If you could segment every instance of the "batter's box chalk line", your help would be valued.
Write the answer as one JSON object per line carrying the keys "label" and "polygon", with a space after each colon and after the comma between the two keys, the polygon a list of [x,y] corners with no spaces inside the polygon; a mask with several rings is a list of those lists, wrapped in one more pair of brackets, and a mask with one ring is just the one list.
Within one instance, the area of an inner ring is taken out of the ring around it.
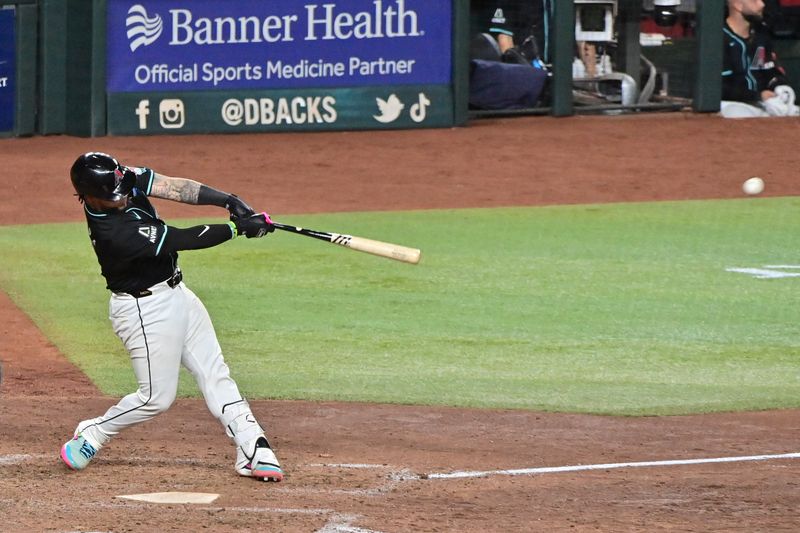
{"label": "batter's box chalk line", "polygon": [[[388,465],[347,463],[332,464],[324,463],[310,463],[305,466],[321,468],[339,468],[388,470],[386,486],[370,489],[357,489],[358,493],[385,493],[401,482],[420,480],[438,480],[473,478],[496,476],[517,476],[613,469],[680,466],[706,464],[732,463],[800,459],[800,452],[793,453],[707,458],[608,463],[526,468],[473,471],[440,472],[417,474],[406,468],[399,468]],[[0,454],[0,467],[38,461],[52,456],[43,454],[14,454],[4,455]],[[158,460],[165,463],[181,461]],[[340,492],[349,492],[346,488]]]}
{"label": "batter's box chalk line", "polygon": [[288,485],[272,489],[277,492],[288,493],[319,494],[340,494],[360,496],[378,496],[386,494],[394,490],[400,483],[412,480],[419,480],[420,476],[407,469],[385,464],[351,463],[309,463],[302,466],[312,468],[331,469],[376,470],[382,472],[383,482],[374,487],[366,488],[354,488],[350,489],[344,488],[333,488],[310,486],[294,486]]}
{"label": "batter's box chalk line", "polygon": [[7,455],[0,455],[0,466],[8,465],[12,465],[24,463],[31,462],[37,457],[43,457],[41,456],[35,456],[28,454],[11,454]]}
{"label": "batter's box chalk line", "polygon": [[315,533],[382,533],[379,531],[357,527],[350,525],[361,517],[355,515],[335,513],[323,527]]}
{"label": "batter's box chalk line", "polygon": [[[198,506],[197,510],[211,513],[260,514],[268,514],[273,515],[277,514],[319,516],[329,517],[322,528],[314,533],[383,533],[379,531],[357,527],[351,524],[364,517],[357,515],[340,513],[333,509],[319,508],[278,508],[274,507]],[[151,509],[153,505],[134,501],[128,501],[124,503],[126,509]],[[119,509],[120,504],[100,502],[94,503],[89,502],[88,507],[107,509]]]}
{"label": "batter's box chalk line", "polygon": [[392,466],[385,464],[357,463],[311,463],[306,466],[320,468],[331,468],[354,469],[392,469]]}
{"label": "batter's box chalk line", "polygon": [[419,475],[420,479],[457,479],[501,476],[539,475],[543,474],[629,468],[662,467],[722,463],[729,463],[796,459],[800,458],[800,453],[787,453],[783,454],[726,457],[676,460],[645,461],[639,462],[612,463],[550,467],[546,467],[484,471],[461,471],[446,473],[432,473]]}

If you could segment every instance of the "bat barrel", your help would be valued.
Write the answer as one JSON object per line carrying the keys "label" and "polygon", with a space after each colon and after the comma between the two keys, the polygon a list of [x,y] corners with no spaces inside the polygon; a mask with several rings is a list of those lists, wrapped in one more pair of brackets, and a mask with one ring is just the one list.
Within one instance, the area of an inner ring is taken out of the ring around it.
{"label": "bat barrel", "polygon": [[421,250],[407,247],[395,244],[372,240],[360,237],[346,236],[341,237],[349,237],[349,239],[342,239],[341,245],[355,250],[412,264],[418,264],[421,257]]}
{"label": "bat barrel", "polygon": [[355,250],[411,264],[418,264],[421,257],[421,250],[370,239],[334,233],[330,233],[298,227],[273,221],[274,228],[334,243]]}

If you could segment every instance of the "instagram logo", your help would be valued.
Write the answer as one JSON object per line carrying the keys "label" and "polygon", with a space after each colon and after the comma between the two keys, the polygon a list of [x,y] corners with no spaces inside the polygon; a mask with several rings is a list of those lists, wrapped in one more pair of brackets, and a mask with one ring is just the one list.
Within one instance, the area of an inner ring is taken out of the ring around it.
{"label": "instagram logo", "polygon": [[182,100],[178,99],[165,99],[160,102],[159,107],[159,118],[161,126],[166,129],[175,129],[183,127],[185,122],[185,108]]}

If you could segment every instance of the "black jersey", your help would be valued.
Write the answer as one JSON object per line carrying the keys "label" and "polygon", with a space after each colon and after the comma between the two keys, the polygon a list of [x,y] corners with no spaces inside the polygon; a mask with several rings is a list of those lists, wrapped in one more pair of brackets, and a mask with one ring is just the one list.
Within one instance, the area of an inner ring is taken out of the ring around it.
{"label": "black jersey", "polygon": [[178,255],[176,251],[162,250],[169,229],[165,222],[158,218],[157,212],[148,199],[154,176],[153,170],[146,168],[134,168],[136,175],[136,184],[132,192],[127,206],[121,210],[95,212],[88,205],[84,205],[91,241],[109,289],[115,292],[134,292],[143,290],[172,277],[177,268]]}
{"label": "black jersey", "polygon": [[757,102],[761,100],[760,92],[766,90],[772,90],[779,85],[789,85],[783,69],[778,62],[777,55],[774,50],[768,28],[762,24],[755,24],[751,27],[749,37],[745,39],[734,32],[726,23],[723,29],[724,37],[723,67],[722,78],[722,99],[727,100],[747,102]]}

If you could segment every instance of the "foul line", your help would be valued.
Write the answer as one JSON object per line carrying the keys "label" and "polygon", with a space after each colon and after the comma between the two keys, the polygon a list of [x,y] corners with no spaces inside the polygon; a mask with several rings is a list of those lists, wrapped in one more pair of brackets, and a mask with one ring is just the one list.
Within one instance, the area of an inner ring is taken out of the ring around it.
{"label": "foul line", "polygon": [[715,463],[726,463],[800,458],[800,453],[786,453],[788,454],[765,455],[696,459],[651,461],[637,462],[566,466],[486,471],[466,471],[447,473],[434,473],[422,475],[422,479],[451,479],[485,477],[496,475],[505,475],[510,476],[583,471],[592,470],[601,470],[627,468],[670,466],[689,465]]}

